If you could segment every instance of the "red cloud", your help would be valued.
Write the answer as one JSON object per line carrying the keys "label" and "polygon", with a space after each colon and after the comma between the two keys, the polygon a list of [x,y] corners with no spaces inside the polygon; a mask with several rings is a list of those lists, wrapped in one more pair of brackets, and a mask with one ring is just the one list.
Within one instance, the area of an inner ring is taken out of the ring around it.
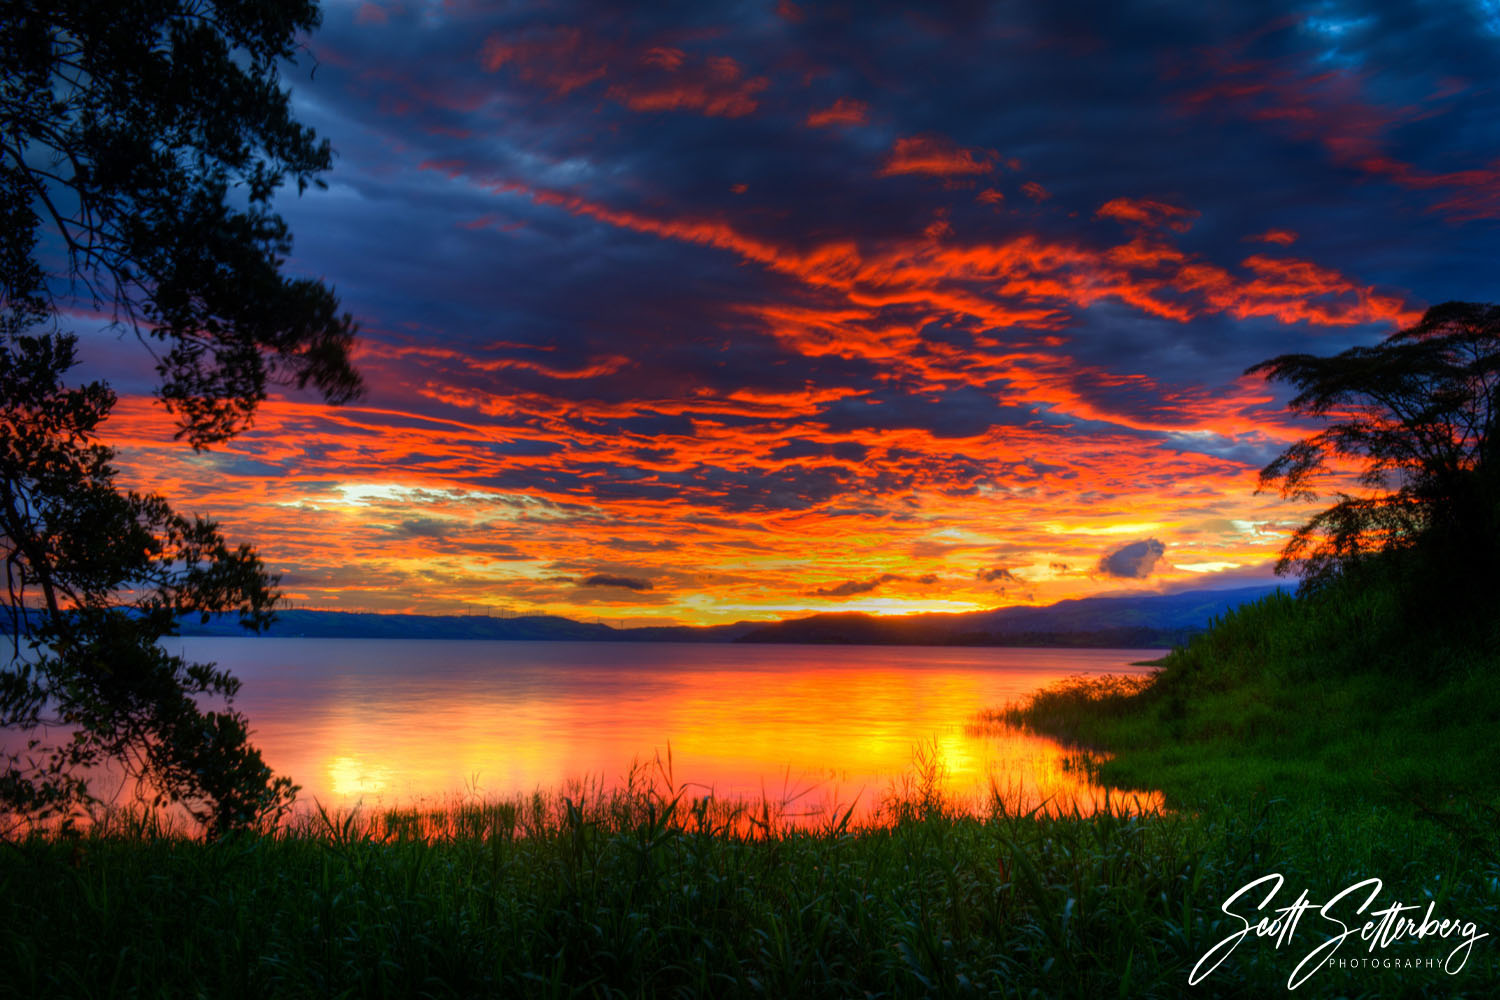
{"label": "red cloud", "polygon": [[897,139],[879,175],[923,174],[941,176],[988,173],[993,171],[999,155],[992,151],[977,150],[960,147],[950,139],[941,135],[927,134]]}
{"label": "red cloud", "polygon": [[867,106],[864,102],[847,98],[839,98],[830,107],[811,112],[805,120],[805,126],[812,128],[818,128],[836,125],[844,125],[851,126],[864,124],[866,120]]}
{"label": "red cloud", "polygon": [[583,35],[578,28],[554,28],[543,30],[523,39],[510,40],[500,35],[492,35],[486,41],[481,51],[481,63],[485,70],[492,73],[509,66],[523,81],[537,84],[559,96],[565,96],[604,77],[607,69],[607,53]]}
{"label": "red cloud", "polygon": [[[836,241],[802,251],[747,234],[723,220],[658,217],[615,209],[571,195],[508,183],[488,184],[495,192],[512,192],[620,227],[666,238],[728,250],[779,273],[794,276],[810,288],[835,291],[856,307],[906,306],[929,309],[936,318],[958,316],[992,329],[1054,329],[1065,323],[1068,307],[1085,308],[1102,299],[1117,298],[1148,314],[1184,322],[1202,313],[1226,313],[1239,317],[1270,316],[1283,322],[1338,326],[1383,322],[1407,326],[1418,314],[1402,298],[1359,285],[1341,273],[1305,260],[1252,256],[1241,262],[1249,277],[1189,255],[1156,237],[1101,249],[1024,235],[1001,243],[949,244],[918,237],[867,252],[852,242]],[[452,165],[433,166],[453,172]]]}
{"label": "red cloud", "polygon": [[1099,208],[1095,214],[1102,218],[1112,218],[1125,223],[1159,228],[1164,227],[1180,232],[1187,231],[1199,215],[1197,211],[1154,200],[1145,199],[1115,198]]}
{"label": "red cloud", "polygon": [[481,64],[489,73],[508,69],[523,81],[538,85],[561,98],[610,76],[606,97],[636,112],[687,110],[710,116],[739,117],[752,113],[759,106],[755,96],[770,84],[765,77],[746,78],[736,60],[726,57],[709,57],[695,62],[683,50],[668,46],[653,46],[638,55],[614,43],[586,34],[576,27],[543,29],[518,38],[492,34],[481,50]]}
{"label": "red cloud", "polygon": [[669,47],[655,47],[647,51],[642,59],[643,63],[671,71],[680,69],[685,58],[685,53],[680,49]]}
{"label": "red cloud", "polygon": [[[1365,75],[1352,70],[1316,68],[1288,59],[1270,63],[1237,58],[1237,53],[1213,49],[1202,54],[1202,64],[1213,80],[1183,98],[1183,106],[1193,112],[1223,108],[1244,118],[1271,123],[1297,140],[1320,144],[1333,162],[1412,190],[1431,191],[1446,195],[1428,207],[1456,222],[1484,218],[1500,218],[1500,158],[1480,168],[1437,173],[1392,157],[1387,151],[1389,133],[1400,126],[1433,115],[1434,107],[1418,105],[1396,107],[1379,104],[1365,98]],[[1453,88],[1444,86],[1427,98],[1425,105],[1453,96]]]}
{"label": "red cloud", "polygon": [[763,77],[745,80],[739,79],[739,70],[732,60],[709,60],[706,73],[700,73],[694,78],[683,78],[657,82],[636,81],[612,85],[607,93],[609,97],[634,111],[651,112],[674,110],[693,110],[709,116],[742,117],[755,111],[759,104],[754,95],[767,88],[769,81]]}
{"label": "red cloud", "polygon": [[1298,233],[1288,230],[1271,229],[1263,233],[1251,235],[1244,238],[1248,242],[1261,242],[1285,246],[1289,246],[1297,241]]}

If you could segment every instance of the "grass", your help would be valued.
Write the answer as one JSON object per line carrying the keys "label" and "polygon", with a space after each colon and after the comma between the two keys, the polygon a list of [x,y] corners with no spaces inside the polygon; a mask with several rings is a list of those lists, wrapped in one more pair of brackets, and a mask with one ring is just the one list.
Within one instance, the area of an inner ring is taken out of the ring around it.
{"label": "grass", "polygon": [[1500,722],[1500,691],[1494,683],[1500,656],[1492,636],[1458,635],[1444,623],[1419,627],[1403,619],[1392,587],[1338,588],[1309,599],[1278,593],[1232,610],[1185,648],[1172,651],[1150,679],[1079,678],[1038,694],[1026,703],[983,713],[982,720],[1017,725],[1115,755],[1099,764],[1099,776],[1112,784],[1163,789],[1169,802],[1195,807],[1210,800],[1278,797],[1317,807],[1354,808],[1373,803],[1431,815],[1451,806],[1500,818],[1500,773],[1494,768],[1494,737]]}
{"label": "grass", "polygon": [[[978,724],[1018,725],[1089,749],[1089,765],[1099,779],[1113,785],[1162,789],[1167,805],[1211,824],[1255,812],[1269,845],[1263,872],[1298,870],[1316,901],[1362,878],[1381,877],[1407,903],[1440,884],[1447,902],[1492,935],[1475,952],[1491,956],[1500,926],[1500,772],[1496,769],[1495,738],[1500,722],[1500,619],[1471,605],[1445,609],[1405,593],[1400,581],[1365,578],[1298,598],[1282,592],[1234,609],[1188,646],[1169,653],[1149,678],[1075,678],[1018,704],[982,713]],[[1425,980],[1436,992],[1486,994],[1478,980]],[[1423,979],[1411,977],[1388,986],[1394,994],[1415,990]]]}
{"label": "grass", "polygon": [[[0,850],[0,995],[84,997],[843,996],[1179,996],[1202,953],[1238,927],[1218,906],[1233,890],[1272,870],[1321,898],[1372,871],[1391,875],[1389,897],[1415,903],[1437,898],[1439,913],[1500,924],[1500,870],[1477,882],[1456,862],[1450,833],[1413,817],[1384,827],[1355,812],[1327,812],[1316,828],[1297,830],[1283,821],[1285,802],[1259,798],[1240,810],[1146,816],[1019,814],[997,800],[988,816],[957,815],[936,797],[887,801],[885,817],[857,829],[835,815],[813,830],[782,823],[768,805],[755,810],[689,797],[660,776],[649,786],[374,814],[316,814],[285,830],[204,843],[122,814],[74,838],[34,837]],[[1293,958],[1252,939],[1200,988],[1208,995],[1263,996],[1283,989]],[[1415,983],[1449,987],[1442,972],[1322,971],[1299,994],[1400,995]],[[1500,986],[1500,968],[1483,945],[1452,985],[1479,995]],[[1424,943],[1394,950],[1399,954],[1444,954]]]}
{"label": "grass", "polygon": [[[1156,815],[1024,813],[997,795],[986,815],[961,814],[942,799],[932,773],[915,773],[868,823],[831,811],[820,824],[794,824],[781,806],[692,799],[663,767],[619,789],[577,786],[561,793],[370,814],[313,814],[278,830],[203,843],[144,818],[120,813],[78,835],[0,840],[0,996],[134,997],[805,996],[1175,997],[1280,995],[1300,958],[1327,937],[1329,923],[1312,913],[1290,943],[1250,936],[1200,985],[1187,986],[1196,962],[1242,925],[1220,907],[1240,887],[1273,872],[1287,880],[1276,907],[1305,890],[1315,903],[1371,875],[1385,880],[1376,908],[1398,901],[1475,923],[1483,938],[1456,976],[1431,967],[1322,968],[1296,996],[1500,995],[1500,875],[1491,654],[1466,637],[1417,670],[1400,669],[1413,644],[1393,635],[1382,593],[1325,596],[1323,607],[1278,595],[1230,614],[1146,682],[1082,680],[987,715],[975,724],[1020,723],[1095,749],[1092,767],[1121,786],[1163,788],[1172,809]],[[1372,954],[1358,938],[1341,947],[1339,959],[1444,960],[1455,941],[1404,941]]]}

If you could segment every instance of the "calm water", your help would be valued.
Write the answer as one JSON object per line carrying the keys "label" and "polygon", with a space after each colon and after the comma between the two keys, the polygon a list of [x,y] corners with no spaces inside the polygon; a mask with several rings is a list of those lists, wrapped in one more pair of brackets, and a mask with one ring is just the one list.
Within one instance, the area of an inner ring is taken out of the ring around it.
{"label": "calm water", "polygon": [[1089,808],[1101,795],[1063,767],[1064,750],[1050,741],[1011,731],[986,736],[965,731],[979,710],[997,707],[1071,674],[1145,673],[1129,663],[1160,654],[1144,650],[1086,650],[246,638],[171,639],[172,651],[229,667],[244,681],[237,705],[247,714],[268,764],[302,785],[300,800],[344,807],[393,805],[559,788],[578,778],[620,783],[635,761],[649,763],[670,749],[675,780],[724,797],[768,797],[814,810],[857,802],[861,816],[913,771],[914,752],[935,755],[944,767],[948,792],[963,799],[987,795],[991,781],[1029,806],[1048,798]]}

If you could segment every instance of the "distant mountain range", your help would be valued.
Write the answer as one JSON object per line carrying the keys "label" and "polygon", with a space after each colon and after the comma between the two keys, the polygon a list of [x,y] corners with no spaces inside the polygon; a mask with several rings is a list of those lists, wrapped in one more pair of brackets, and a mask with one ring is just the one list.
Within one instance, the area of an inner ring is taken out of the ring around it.
{"label": "distant mountain range", "polygon": [[[1165,647],[1183,643],[1229,609],[1274,591],[1276,584],[1226,590],[1076,599],[1045,606],[1014,606],[979,612],[878,617],[859,613],[829,613],[775,622],[748,622],[706,627],[670,626],[619,628],[554,616],[510,617],[369,614],[300,610],[282,611],[266,635],[285,637],[692,642],[1120,647]],[[196,618],[182,621],[182,635],[247,635],[234,616],[219,616],[202,625]]]}

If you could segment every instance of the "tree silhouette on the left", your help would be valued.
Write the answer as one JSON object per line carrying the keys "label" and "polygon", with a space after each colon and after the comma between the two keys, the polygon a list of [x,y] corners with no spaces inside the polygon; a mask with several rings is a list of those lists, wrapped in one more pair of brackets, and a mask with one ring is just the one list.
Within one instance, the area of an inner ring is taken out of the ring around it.
{"label": "tree silhouette on the left", "polygon": [[104,314],[137,338],[157,363],[159,396],[190,448],[202,449],[245,431],[272,384],[315,389],[335,404],[358,396],[362,384],[349,359],[356,326],[325,284],[282,274],[291,233],[270,205],[276,189],[291,181],[300,193],[332,165],[330,145],[294,119],[280,72],[298,53],[298,38],[319,24],[317,4],[300,0],[9,0],[0,23],[0,556],[6,569],[8,646],[0,668],[0,814],[68,822],[90,799],[90,775],[106,763],[134,778],[153,804],[183,806],[212,835],[262,822],[286,809],[295,790],[288,778],[273,775],[249,740],[246,719],[229,704],[239,684],[228,672],[170,655],[160,644],[183,615],[234,612],[252,630],[270,623],[277,585],[251,547],[229,545],[212,522],[176,515],[161,497],[122,490],[98,430],[116,401],[103,382],[68,385],[79,342],[64,326],[70,316]]}

